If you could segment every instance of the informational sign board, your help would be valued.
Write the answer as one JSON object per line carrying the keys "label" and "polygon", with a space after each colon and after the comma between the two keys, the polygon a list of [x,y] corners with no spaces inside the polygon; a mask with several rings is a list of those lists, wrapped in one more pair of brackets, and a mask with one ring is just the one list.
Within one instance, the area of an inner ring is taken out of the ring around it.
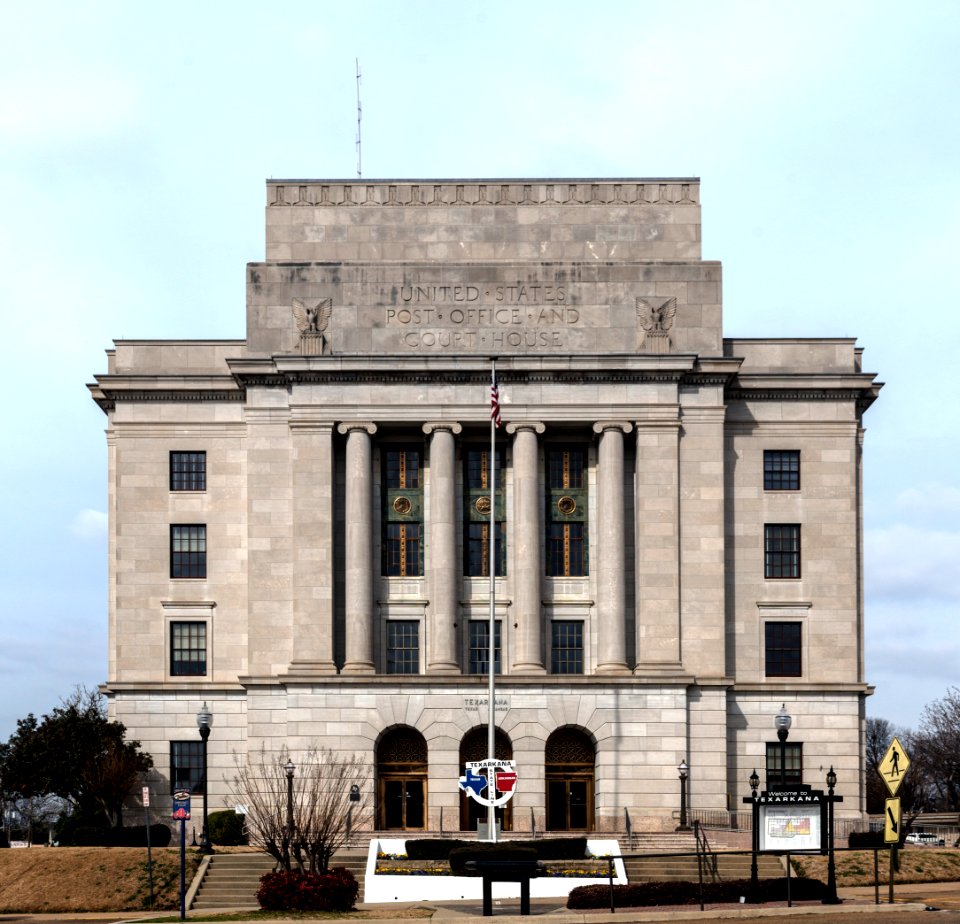
{"label": "informational sign board", "polygon": [[900,839],[901,821],[901,803],[899,798],[889,798],[885,800],[884,825],[884,842],[888,844],[893,844],[898,843]]}
{"label": "informational sign board", "polygon": [[905,750],[897,737],[894,737],[878,767],[878,771],[892,797],[896,796],[904,776],[910,765],[910,760]]}
{"label": "informational sign board", "polygon": [[465,766],[465,775],[459,778],[459,787],[466,795],[482,805],[498,808],[510,800],[516,791],[517,777],[515,761],[495,759],[488,759],[475,762],[467,762]]}
{"label": "informational sign board", "polygon": [[185,820],[190,819],[190,795],[189,791],[178,791],[174,793],[172,807],[172,818],[175,820]]}
{"label": "informational sign board", "polygon": [[759,850],[764,851],[800,851],[821,850],[823,835],[821,806],[817,804],[768,804],[759,806]]}

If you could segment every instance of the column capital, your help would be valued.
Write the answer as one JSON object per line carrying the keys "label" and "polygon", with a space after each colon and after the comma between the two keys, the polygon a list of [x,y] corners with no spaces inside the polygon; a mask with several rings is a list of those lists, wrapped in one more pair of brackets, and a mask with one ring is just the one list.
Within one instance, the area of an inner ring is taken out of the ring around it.
{"label": "column capital", "polygon": [[593,433],[600,434],[607,430],[619,430],[626,434],[630,432],[633,427],[632,423],[626,421],[604,420],[593,423]]}
{"label": "column capital", "polygon": [[430,435],[436,431],[447,431],[455,435],[462,433],[462,426],[460,423],[451,421],[433,421],[422,424],[422,429],[425,434]]}
{"label": "column capital", "polygon": [[341,434],[347,434],[352,431],[357,430],[362,430],[372,436],[377,432],[377,424],[367,421],[347,421],[338,424],[337,431]]}
{"label": "column capital", "polygon": [[506,424],[506,430],[511,435],[524,430],[531,430],[538,434],[543,434],[545,431],[545,426],[542,422],[526,421],[514,421]]}

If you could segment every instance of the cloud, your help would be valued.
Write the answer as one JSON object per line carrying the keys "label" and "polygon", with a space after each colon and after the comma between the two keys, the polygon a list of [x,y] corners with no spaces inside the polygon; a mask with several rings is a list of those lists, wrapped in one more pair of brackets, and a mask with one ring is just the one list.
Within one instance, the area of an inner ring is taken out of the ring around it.
{"label": "cloud", "polygon": [[69,528],[74,535],[83,540],[97,540],[107,535],[108,517],[105,512],[89,509],[83,509],[76,515]]}
{"label": "cloud", "polygon": [[894,500],[894,510],[905,515],[905,519],[915,523],[933,523],[942,522],[948,518],[952,519],[960,517],[960,489],[935,483],[929,483],[918,487],[910,488],[900,493]]}

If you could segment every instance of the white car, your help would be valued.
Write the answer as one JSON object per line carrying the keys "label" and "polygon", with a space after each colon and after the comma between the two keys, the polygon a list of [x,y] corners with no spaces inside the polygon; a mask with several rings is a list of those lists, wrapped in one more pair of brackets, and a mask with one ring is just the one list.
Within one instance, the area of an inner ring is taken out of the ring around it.
{"label": "white car", "polygon": [[913,832],[906,835],[905,843],[917,845],[936,846],[945,846],[945,840],[931,833],[919,832]]}

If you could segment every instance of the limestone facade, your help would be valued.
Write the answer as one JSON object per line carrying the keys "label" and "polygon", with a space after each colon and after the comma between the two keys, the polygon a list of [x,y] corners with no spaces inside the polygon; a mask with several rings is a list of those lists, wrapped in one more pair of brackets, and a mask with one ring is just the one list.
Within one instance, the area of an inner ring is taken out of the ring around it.
{"label": "limestone facade", "polygon": [[[500,634],[496,719],[517,763],[519,782],[507,824],[515,830],[673,828],[679,807],[678,763],[687,760],[691,812],[738,810],[752,769],[765,776],[777,709],[787,704],[802,780],[821,788],[828,766],[836,768],[842,816],[862,812],[866,682],[863,663],[862,416],[880,389],[851,339],[735,339],[723,337],[721,265],[701,258],[699,180],[688,179],[360,181],[270,180],[266,197],[266,261],[247,265],[246,339],[230,341],[117,341],[91,391],[109,419],[109,668],[105,687],[112,712],[156,760],[155,798],[170,797],[174,743],[198,741],[194,715],[205,700],[215,716],[209,747],[210,809],[231,804],[227,779],[249,748],[302,750],[315,743],[368,759],[378,828],[457,830],[474,822],[457,789],[465,740],[487,725],[487,677],[474,672],[489,608],[489,522],[476,514],[491,473],[489,383],[495,356],[504,426],[497,430],[497,521],[505,537],[494,597]],[[425,746],[424,766],[403,776],[384,751],[390,735]]]}

